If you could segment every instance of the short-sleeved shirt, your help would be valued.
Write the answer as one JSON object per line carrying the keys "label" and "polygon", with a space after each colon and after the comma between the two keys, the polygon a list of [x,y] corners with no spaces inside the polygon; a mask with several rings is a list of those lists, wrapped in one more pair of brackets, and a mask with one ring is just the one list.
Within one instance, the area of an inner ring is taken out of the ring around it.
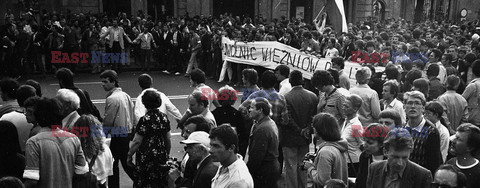
{"label": "short-sleeved shirt", "polygon": [[88,166],[86,163],[80,141],[74,134],[60,130],[53,130],[49,128],[42,128],[38,134],[27,140],[26,147],[26,165],[23,177],[26,179],[38,180],[38,187],[45,188],[68,188],[72,187],[72,179],[74,174],[85,174],[88,170]]}

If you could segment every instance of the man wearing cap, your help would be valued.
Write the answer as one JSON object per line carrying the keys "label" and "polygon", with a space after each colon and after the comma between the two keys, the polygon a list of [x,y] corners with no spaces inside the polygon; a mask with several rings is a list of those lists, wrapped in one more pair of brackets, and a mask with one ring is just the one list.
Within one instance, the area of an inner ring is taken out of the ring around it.
{"label": "man wearing cap", "polygon": [[186,144],[186,151],[191,159],[197,161],[201,161],[196,165],[197,170],[193,180],[192,188],[201,188],[210,187],[212,179],[215,175],[218,169],[218,165],[214,164],[211,157],[209,152],[210,150],[210,143],[209,134],[205,132],[201,131],[198,131],[191,133],[187,140],[180,141],[182,144]]}

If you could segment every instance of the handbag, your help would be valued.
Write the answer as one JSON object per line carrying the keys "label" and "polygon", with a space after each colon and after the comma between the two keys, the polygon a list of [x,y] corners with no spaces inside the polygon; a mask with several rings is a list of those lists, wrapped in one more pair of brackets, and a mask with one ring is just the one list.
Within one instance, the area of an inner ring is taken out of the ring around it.
{"label": "handbag", "polygon": [[89,164],[89,170],[87,173],[78,175],[77,174],[73,176],[72,187],[73,188],[99,188],[99,183],[98,183],[96,175],[94,175],[92,171],[92,167],[94,164],[97,157],[95,154]]}

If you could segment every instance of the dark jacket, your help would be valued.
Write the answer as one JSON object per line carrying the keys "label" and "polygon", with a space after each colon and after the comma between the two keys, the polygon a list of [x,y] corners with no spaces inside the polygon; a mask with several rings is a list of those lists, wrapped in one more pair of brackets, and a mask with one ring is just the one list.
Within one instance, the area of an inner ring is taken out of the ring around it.
{"label": "dark jacket", "polygon": [[282,146],[291,147],[304,146],[309,144],[312,140],[304,138],[301,134],[301,130],[310,126],[313,117],[316,113],[317,109],[318,99],[316,95],[312,92],[307,90],[302,87],[293,87],[292,90],[285,95],[289,117],[289,123],[285,126],[279,126],[280,136],[280,143]]}
{"label": "dark jacket", "polygon": [[246,149],[248,145],[249,131],[247,127],[244,123],[245,121],[241,113],[237,110],[231,106],[221,106],[212,111],[213,116],[214,115],[217,125],[221,125],[222,124],[227,123],[231,124],[232,127],[235,127],[239,141],[239,152],[244,156],[245,156],[245,152],[241,152],[243,148]]}
{"label": "dark jacket", "polygon": [[[355,187],[358,188],[365,188],[367,187],[366,182],[367,184],[368,169],[372,162],[372,155],[368,154],[364,151],[365,152],[362,152],[359,158],[359,166],[355,183]],[[387,159],[385,156],[384,159]]]}
{"label": "dark jacket", "polygon": [[[402,177],[400,181],[400,188],[429,188],[432,181],[432,175],[429,170],[428,170],[413,162],[408,161],[403,173]],[[368,171],[367,186],[369,188],[383,188],[384,186],[386,177],[387,161],[376,162],[372,163]]]}
{"label": "dark jacket", "polygon": [[250,135],[249,145],[247,166],[255,182],[256,177],[263,176],[267,176],[275,174],[279,174],[279,164],[277,159],[279,155],[278,149],[279,145],[278,136],[278,129],[274,121],[268,117],[265,117],[255,124],[252,128],[252,132]]}
{"label": "dark jacket", "polygon": [[211,156],[208,156],[200,165],[195,175],[193,182],[192,188],[204,188],[211,187],[212,180],[216,173],[218,169],[218,166],[214,164],[213,163]]}

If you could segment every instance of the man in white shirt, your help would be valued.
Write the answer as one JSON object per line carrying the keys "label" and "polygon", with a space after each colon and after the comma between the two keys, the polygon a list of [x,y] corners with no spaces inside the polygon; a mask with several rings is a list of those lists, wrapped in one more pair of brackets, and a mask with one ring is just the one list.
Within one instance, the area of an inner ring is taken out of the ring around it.
{"label": "man in white shirt", "polygon": [[444,111],[443,107],[440,103],[436,101],[431,101],[433,102],[428,102],[425,107],[425,118],[433,123],[438,130],[440,135],[440,149],[443,161],[445,164],[448,153],[450,139],[449,141],[450,134],[448,128],[441,123],[440,118],[441,118]]}
{"label": "man in white shirt", "polygon": [[59,89],[57,92],[56,97],[61,103],[61,112],[63,116],[62,123],[62,129],[70,131],[71,129],[75,123],[80,117],[76,110],[80,107],[80,99],[76,93],[72,90],[68,89]]}
{"label": "man in white shirt", "polygon": [[213,115],[210,111],[208,107],[208,100],[204,99],[204,95],[199,91],[195,91],[190,95],[188,97],[188,101],[189,107],[185,113],[182,118],[178,123],[178,125],[182,130],[183,131],[186,120],[192,116],[200,114],[204,117],[209,121],[210,128],[216,127],[216,121]]}
{"label": "man in white shirt", "polygon": [[288,78],[290,73],[290,70],[288,66],[284,65],[280,65],[275,68],[275,74],[277,78],[278,81],[280,81],[279,88],[279,93],[285,96],[285,94],[292,90],[292,87],[290,83]]}
{"label": "man in white shirt", "polygon": [[162,104],[159,108],[160,112],[167,113],[171,115],[178,121],[182,118],[182,116],[178,109],[173,104],[167,96],[163,93],[159,91],[154,88],[152,88],[153,83],[153,79],[150,75],[146,74],[143,74],[138,77],[138,82],[140,86],[142,89],[142,91],[136,99],[134,111],[135,113],[135,121],[137,124],[139,120],[146,112],[147,111],[141,100],[142,97],[146,90],[153,90],[157,91],[160,95],[161,96]]}
{"label": "man in white shirt", "polygon": [[[153,83],[153,79],[150,75],[146,74],[143,74],[138,77],[138,82],[140,86],[142,89],[142,91],[136,99],[135,104],[134,110],[135,120],[135,125],[137,124],[141,117],[145,115],[147,111],[147,110],[142,102],[142,97],[146,91],[151,90],[153,90],[159,93],[161,98],[162,103],[160,107],[158,109],[162,112],[166,114],[167,114],[167,112],[174,117],[177,122],[182,118],[182,116],[178,109],[176,108],[165,94],[151,87]],[[170,140],[171,134],[172,133],[168,132],[167,137],[170,139],[165,139],[168,141],[167,146],[167,151],[170,151],[171,145]]]}
{"label": "man in white shirt", "polygon": [[209,136],[210,140],[210,147],[211,145],[210,153],[213,161],[220,162],[220,166],[216,174],[212,180],[211,188],[215,188],[235,187],[242,188],[253,188],[254,186],[253,179],[246,165],[241,156],[236,153],[238,149],[238,139],[237,134],[231,126],[227,125],[222,125],[212,129]]}
{"label": "man in white shirt", "polygon": [[405,112],[403,108],[403,103],[400,101],[396,99],[398,94],[398,87],[394,82],[388,81],[384,83],[382,92],[383,98],[381,101],[381,104],[383,108],[382,110],[392,109],[398,112],[402,121],[401,125],[394,125],[397,126],[401,126],[405,124],[406,122],[406,116]]}

